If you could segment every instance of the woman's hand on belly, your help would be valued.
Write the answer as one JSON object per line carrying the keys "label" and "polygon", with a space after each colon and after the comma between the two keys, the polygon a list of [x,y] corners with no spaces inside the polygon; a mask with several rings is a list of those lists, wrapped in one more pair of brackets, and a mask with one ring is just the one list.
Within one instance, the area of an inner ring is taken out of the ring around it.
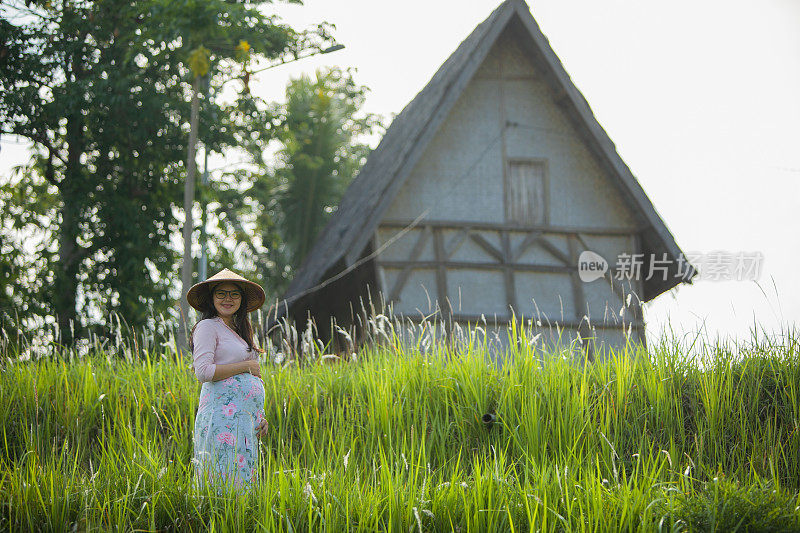
{"label": "woman's hand on belly", "polygon": [[248,366],[248,371],[255,376],[261,378],[260,369],[260,365],[258,361],[256,360],[248,360],[246,362]]}

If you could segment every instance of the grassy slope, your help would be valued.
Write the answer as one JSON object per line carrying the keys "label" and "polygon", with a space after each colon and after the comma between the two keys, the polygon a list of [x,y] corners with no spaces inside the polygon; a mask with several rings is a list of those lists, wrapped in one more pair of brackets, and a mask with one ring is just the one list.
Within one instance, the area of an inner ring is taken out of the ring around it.
{"label": "grassy slope", "polygon": [[[297,367],[264,366],[270,436],[262,440],[263,476],[257,491],[237,497],[197,494],[191,487],[192,428],[200,388],[186,362],[144,355],[138,362],[108,361],[102,352],[73,363],[46,361],[5,364],[0,389],[0,529],[86,530],[96,528],[206,530],[214,520],[216,529],[327,530],[534,530],[697,530],[800,531],[800,350],[796,336],[779,346],[749,346],[735,359],[717,346],[702,370],[679,357],[676,345],[651,348],[651,357],[621,354],[606,363],[580,368],[557,356],[522,349],[506,367],[486,365],[479,349],[449,355],[397,352],[389,347],[362,352],[357,362]],[[498,422],[489,430],[480,420],[485,413],[495,413]]]}

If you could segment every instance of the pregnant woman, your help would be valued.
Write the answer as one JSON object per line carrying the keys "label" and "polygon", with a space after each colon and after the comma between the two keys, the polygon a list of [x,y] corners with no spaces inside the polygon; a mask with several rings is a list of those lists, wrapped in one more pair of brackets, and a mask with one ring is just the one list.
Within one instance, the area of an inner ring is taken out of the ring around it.
{"label": "pregnant woman", "polygon": [[225,268],[207,280],[192,286],[187,295],[188,303],[201,312],[201,319],[192,329],[190,345],[193,353],[193,370],[202,384],[194,431],[194,458],[197,486],[204,487],[207,483],[218,488],[221,483],[232,482],[235,487],[249,486],[258,479],[258,436],[262,436],[267,428],[264,412],[265,393],[248,313],[261,307],[265,300],[264,290],[258,285]]}

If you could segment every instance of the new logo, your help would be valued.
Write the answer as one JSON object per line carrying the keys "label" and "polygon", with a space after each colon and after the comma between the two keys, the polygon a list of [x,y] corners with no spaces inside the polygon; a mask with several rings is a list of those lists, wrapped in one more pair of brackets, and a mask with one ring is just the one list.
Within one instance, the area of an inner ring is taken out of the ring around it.
{"label": "new logo", "polygon": [[603,277],[608,268],[608,263],[603,257],[596,253],[588,250],[582,252],[579,257],[578,266],[578,271],[581,281],[586,282],[590,282],[596,279]]}

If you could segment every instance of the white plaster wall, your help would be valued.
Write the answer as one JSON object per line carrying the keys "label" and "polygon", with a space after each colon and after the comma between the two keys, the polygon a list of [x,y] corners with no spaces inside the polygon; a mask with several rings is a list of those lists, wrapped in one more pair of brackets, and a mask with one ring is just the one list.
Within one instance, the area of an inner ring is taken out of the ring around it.
{"label": "white plaster wall", "polygon": [[[380,255],[380,259],[384,261],[398,261],[408,260],[420,236],[422,229],[418,227],[413,228],[405,233],[401,233],[403,228],[379,228],[377,234],[377,239],[379,243],[383,244],[396,237],[397,237]],[[423,246],[417,259],[420,261],[431,261],[434,259],[433,244],[433,239],[429,236],[427,241]]]}
{"label": "white plaster wall", "polygon": [[515,283],[517,294],[517,300],[519,308],[518,313],[526,317],[548,319],[552,322],[556,321],[573,320],[576,314],[572,288],[572,282],[569,276],[565,273],[517,272],[515,276]]}
{"label": "white plaster wall", "polygon": [[502,188],[502,145],[499,138],[500,128],[499,106],[496,101],[495,82],[476,80],[469,84],[425,151],[385,214],[385,218],[409,220],[415,218],[425,210],[429,209],[428,219],[443,220],[502,222],[504,218]]}
{"label": "white plaster wall", "polygon": [[[412,271],[401,291],[398,298],[393,304],[395,313],[416,316],[429,315],[437,310],[437,296],[436,273],[434,269],[420,269]],[[387,292],[393,287],[397,278],[401,271],[397,269],[384,269],[384,275],[387,285]]]}
{"label": "white plaster wall", "polygon": [[454,312],[459,314],[478,315],[484,314],[488,317],[497,316],[505,318],[510,313],[507,306],[503,275],[502,271],[479,271],[455,269],[447,271],[448,296]]}

